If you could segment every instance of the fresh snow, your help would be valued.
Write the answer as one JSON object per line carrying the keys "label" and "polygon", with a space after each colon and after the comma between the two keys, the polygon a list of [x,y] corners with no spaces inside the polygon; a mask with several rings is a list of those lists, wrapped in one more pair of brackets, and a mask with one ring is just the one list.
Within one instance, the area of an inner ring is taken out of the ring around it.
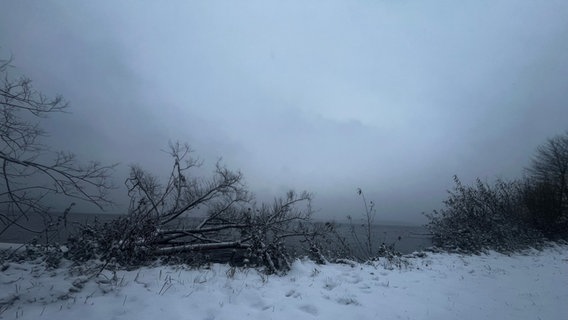
{"label": "fresh snow", "polygon": [[0,319],[70,319],[74,320],[125,319],[147,320],[166,319],[195,319],[202,320],[225,319],[490,319],[568,319],[568,245],[551,247],[542,251],[533,250],[509,256],[492,252],[486,255],[474,256],[438,253],[428,253],[424,258],[414,257],[408,259],[409,264],[400,268],[382,260],[369,264],[337,264],[319,265],[307,260],[297,260],[286,276],[267,276],[252,269],[232,268],[226,265],[215,265],[194,269],[178,266],[146,267],[131,271],[104,271],[97,277],[88,278],[68,265],[54,270],[47,270],[42,262],[4,262],[0,276]]}

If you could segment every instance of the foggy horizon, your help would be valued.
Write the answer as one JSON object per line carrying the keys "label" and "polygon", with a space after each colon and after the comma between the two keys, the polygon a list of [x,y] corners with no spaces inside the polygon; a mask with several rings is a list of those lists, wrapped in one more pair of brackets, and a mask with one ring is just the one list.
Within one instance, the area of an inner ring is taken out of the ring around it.
{"label": "foggy horizon", "polygon": [[[40,124],[50,135],[44,142],[55,150],[73,151],[81,161],[99,161],[105,164],[119,163],[113,178],[118,189],[111,194],[119,206],[106,210],[112,213],[127,211],[125,184],[130,164],[136,164],[165,180],[172,163],[164,151],[170,142],[188,142],[205,165],[196,173],[207,178],[218,158],[229,168],[243,172],[245,182],[258,201],[270,201],[289,190],[313,192],[317,220],[355,218],[364,213],[364,204],[355,191],[361,187],[367,200],[376,203],[376,223],[422,224],[427,221],[421,214],[441,207],[456,174],[467,185],[478,177],[483,181],[520,178],[538,146],[568,129],[568,3],[561,1],[470,1],[454,2],[437,0],[430,2],[407,1],[345,2],[214,1],[203,3],[190,1],[152,2],[73,2],[53,1],[31,2],[14,1],[4,3],[0,16],[0,60],[12,57],[13,73],[29,76],[37,90],[50,97],[60,93],[70,104],[69,114],[54,114]],[[76,212],[90,212],[92,207],[82,206]]]}

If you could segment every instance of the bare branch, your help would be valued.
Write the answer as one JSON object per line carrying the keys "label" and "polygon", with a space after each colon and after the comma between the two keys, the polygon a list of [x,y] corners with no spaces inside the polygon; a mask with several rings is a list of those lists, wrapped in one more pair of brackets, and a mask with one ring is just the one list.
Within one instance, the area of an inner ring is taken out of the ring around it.
{"label": "bare branch", "polygon": [[[69,104],[59,95],[49,98],[33,88],[31,79],[24,77],[11,78],[8,72],[11,60],[0,62],[0,156],[3,178],[0,182],[0,203],[4,206],[3,210],[25,217],[29,214],[44,214],[50,207],[42,201],[47,195],[57,194],[90,202],[102,209],[112,203],[107,197],[108,190],[112,188],[110,177],[114,165],[106,166],[93,161],[87,165],[80,165],[72,154],[59,152],[55,153],[39,142],[46,135],[39,125],[39,120],[53,113],[65,112]],[[5,224],[0,234],[11,226],[23,227],[16,218]],[[52,161],[47,160],[51,154],[55,154]]]}
{"label": "bare branch", "polygon": [[224,249],[246,249],[250,247],[250,245],[242,243],[238,241],[234,241],[232,242],[211,243],[193,244],[186,244],[177,246],[163,247],[158,249],[158,252],[161,254],[186,251],[202,251]]}

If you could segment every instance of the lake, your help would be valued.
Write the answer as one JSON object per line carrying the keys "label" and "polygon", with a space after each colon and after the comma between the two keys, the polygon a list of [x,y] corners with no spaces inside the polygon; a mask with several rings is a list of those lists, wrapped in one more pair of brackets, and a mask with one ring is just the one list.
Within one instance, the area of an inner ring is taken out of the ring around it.
{"label": "lake", "polygon": [[[9,243],[26,243],[31,241],[35,238],[40,243],[52,242],[65,243],[68,236],[81,225],[94,222],[96,219],[100,222],[108,222],[115,218],[121,216],[116,214],[92,214],[70,213],[67,217],[66,222],[54,215],[49,216],[47,219],[43,219],[37,215],[30,215],[28,219],[24,219],[20,222],[28,228],[34,230],[40,230],[44,229],[45,223],[50,223],[56,231],[39,234],[33,233],[17,228],[10,228],[0,235],[0,242]],[[430,247],[432,244],[431,238],[425,228],[421,226],[389,225],[373,225],[371,229],[371,238],[373,245],[373,251],[377,251],[381,244],[394,245],[395,249],[403,253],[409,253]],[[359,225],[352,225],[345,223],[336,223],[336,228],[337,234],[345,239],[347,244],[357,253],[360,249],[359,243],[365,246],[367,229]],[[327,244],[336,245],[334,240]]]}

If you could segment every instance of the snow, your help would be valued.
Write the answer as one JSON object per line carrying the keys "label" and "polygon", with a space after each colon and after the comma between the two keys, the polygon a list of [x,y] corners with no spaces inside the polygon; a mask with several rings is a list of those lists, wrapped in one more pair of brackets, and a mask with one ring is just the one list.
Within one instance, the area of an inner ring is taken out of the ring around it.
{"label": "snow", "polygon": [[411,319],[568,319],[568,245],[551,247],[541,251],[533,250],[509,256],[492,252],[486,255],[470,256],[456,254],[428,253],[426,257],[408,258],[408,265],[394,266],[385,261],[357,265],[337,264],[319,265],[307,260],[296,260],[291,271],[285,276],[267,276],[253,269],[243,269],[217,264],[196,269],[179,266],[146,267],[130,271],[104,271],[98,276],[87,278],[84,271],[90,265],[82,266],[83,272],[68,265],[49,271],[42,262],[5,262],[0,273],[0,319],[128,319],[145,320],[168,319],[198,319],[202,320],[225,319]]}

